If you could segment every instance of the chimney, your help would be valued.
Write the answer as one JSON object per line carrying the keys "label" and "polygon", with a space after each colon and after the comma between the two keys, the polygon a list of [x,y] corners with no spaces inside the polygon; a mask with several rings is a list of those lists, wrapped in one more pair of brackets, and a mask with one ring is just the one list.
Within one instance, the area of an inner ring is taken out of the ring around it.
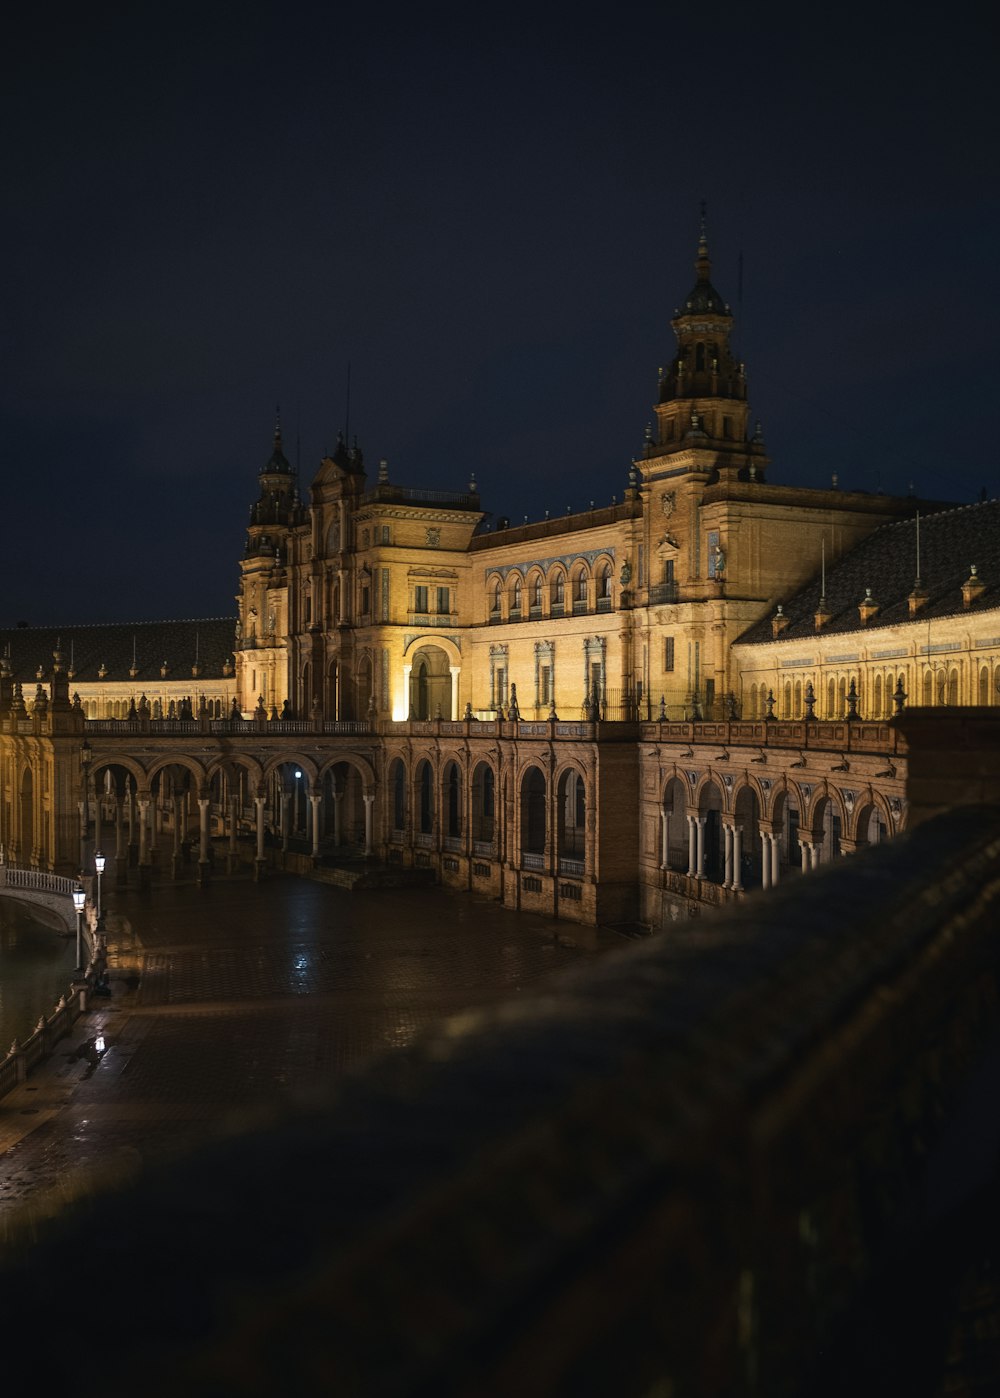
{"label": "chimney", "polygon": [[775,640],[790,624],[790,619],[783,612],[783,607],[779,604],[775,615],[772,619],[772,635]]}

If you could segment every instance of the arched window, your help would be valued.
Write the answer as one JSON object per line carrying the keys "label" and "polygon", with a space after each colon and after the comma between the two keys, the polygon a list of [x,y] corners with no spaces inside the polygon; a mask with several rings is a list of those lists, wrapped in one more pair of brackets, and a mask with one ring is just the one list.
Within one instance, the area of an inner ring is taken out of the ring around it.
{"label": "arched window", "polygon": [[462,832],[462,822],[461,803],[462,785],[458,764],[453,761],[448,764],[445,773],[445,793],[447,804],[447,836],[454,839],[460,837]]}
{"label": "arched window", "polygon": [[559,570],[554,576],[551,586],[551,603],[554,610],[557,609],[561,612],[565,604],[565,574]]}
{"label": "arched window", "polygon": [[959,702],[959,676],[957,668],[952,668],[949,673],[948,680],[947,701],[949,706],[957,706]]}
{"label": "arched window", "polygon": [[792,716],[792,687],[790,682],[786,682],[784,687],[783,700],[783,718],[789,718]]}
{"label": "arched window", "polygon": [[530,607],[532,611],[540,611],[542,606],[542,582],[541,575],[535,574],[531,580],[530,589]]}
{"label": "arched window", "polygon": [[988,705],[990,701],[989,696],[989,668],[984,666],[980,669],[979,680],[978,705],[983,706]]}
{"label": "arched window", "polygon": [[933,699],[933,678],[931,670],[927,670],[924,674],[922,688],[922,703],[924,707],[928,707],[932,705]]}
{"label": "arched window", "polygon": [[546,784],[544,775],[538,767],[532,765],[524,775],[521,788],[521,846],[522,856],[531,855],[539,856],[544,853],[546,833]]}
{"label": "arched window", "polygon": [[612,579],[613,575],[611,565],[606,563],[602,566],[599,576],[599,597],[610,600],[612,595]]}
{"label": "arched window", "polygon": [[876,675],[874,680],[872,717],[877,719],[882,717],[882,679],[881,675]]}
{"label": "arched window", "polygon": [[501,610],[502,585],[499,579],[493,581],[491,590],[490,607],[491,616],[499,617]]}
{"label": "arched window", "polygon": [[479,763],[474,771],[472,787],[472,840],[487,844],[492,843],[494,836],[494,775],[491,767],[486,763]]}
{"label": "arched window", "polygon": [[585,819],[586,815],[585,782],[581,774],[572,770],[563,774],[559,784],[558,821],[558,851],[560,858],[581,861],[585,859]]}
{"label": "arched window", "polygon": [[405,789],[405,768],[401,759],[395,758],[390,768],[389,781],[392,799],[392,828],[396,831],[402,831],[405,827],[406,801]]}
{"label": "arched window", "polygon": [[749,697],[749,716],[751,720],[755,720],[758,716],[757,710],[758,698],[758,692],[756,684],[750,686]]}
{"label": "arched window", "polygon": [[847,694],[847,684],[846,679],[842,677],[838,683],[837,698],[838,696],[838,710],[836,716],[841,719],[846,716]]}
{"label": "arched window", "polygon": [[511,598],[511,608],[512,614],[519,614],[521,609],[522,599],[522,585],[520,577],[515,575],[512,587]]}
{"label": "arched window", "polygon": [[828,720],[836,717],[836,689],[834,679],[829,679],[827,687],[827,710],[826,717]]}
{"label": "arched window", "polygon": [[430,835],[433,831],[434,811],[433,788],[433,776],[430,762],[423,760],[418,770],[418,786],[419,820],[420,833]]}
{"label": "arched window", "polygon": [[794,718],[799,719],[802,715],[802,686],[801,681],[796,681],[794,693]]}

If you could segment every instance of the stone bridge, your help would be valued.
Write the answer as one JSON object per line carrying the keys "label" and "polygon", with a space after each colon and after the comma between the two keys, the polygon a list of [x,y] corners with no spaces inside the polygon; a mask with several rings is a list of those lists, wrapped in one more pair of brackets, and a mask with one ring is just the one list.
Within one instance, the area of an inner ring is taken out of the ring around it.
{"label": "stone bridge", "polygon": [[0,862],[0,896],[29,905],[33,916],[42,922],[71,934],[76,932],[77,918],[71,894],[77,885],[77,880],[33,869],[22,869]]}

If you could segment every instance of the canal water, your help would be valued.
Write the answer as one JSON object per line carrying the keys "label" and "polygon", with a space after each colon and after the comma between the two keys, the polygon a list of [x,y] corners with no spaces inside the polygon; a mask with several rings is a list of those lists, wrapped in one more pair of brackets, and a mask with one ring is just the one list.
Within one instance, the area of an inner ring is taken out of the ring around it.
{"label": "canal water", "polygon": [[60,935],[53,928],[35,920],[25,905],[6,897],[0,897],[0,1058],[4,1058],[13,1038],[24,1040],[32,1031],[40,1016],[51,1014],[59,997],[66,992],[72,980],[75,963],[75,938]]}

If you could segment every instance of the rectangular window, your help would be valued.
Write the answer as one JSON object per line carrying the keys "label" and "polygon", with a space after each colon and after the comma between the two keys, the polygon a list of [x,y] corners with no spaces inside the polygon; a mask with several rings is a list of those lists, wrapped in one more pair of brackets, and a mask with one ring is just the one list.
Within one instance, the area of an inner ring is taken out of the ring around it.
{"label": "rectangular window", "polygon": [[416,613],[425,614],[428,612],[428,588],[424,585],[416,585],[414,591],[414,609]]}
{"label": "rectangular window", "polygon": [[437,611],[439,615],[450,615],[450,589],[447,587],[437,587]]}
{"label": "rectangular window", "polygon": [[495,674],[496,692],[494,707],[501,705],[506,705],[507,697],[507,676],[506,669],[502,667],[497,667]]}
{"label": "rectangular window", "polygon": [[304,620],[306,625],[311,624],[311,597],[307,594],[304,598]]}
{"label": "rectangular window", "polygon": [[541,666],[539,673],[539,704],[543,706],[548,706],[551,702],[552,695],[551,686],[551,668],[548,666]]}
{"label": "rectangular window", "polygon": [[663,582],[668,585],[672,585],[675,580],[675,560],[669,559],[664,561],[663,566]]}
{"label": "rectangular window", "polygon": [[665,672],[673,672],[675,667],[675,637],[669,636],[664,639],[664,661],[663,668]]}
{"label": "rectangular window", "polygon": [[387,546],[390,542],[390,527],[384,524],[381,528],[381,543]]}
{"label": "rectangular window", "polygon": [[370,612],[370,587],[364,586],[361,591],[361,614],[366,617]]}
{"label": "rectangular window", "polygon": [[719,545],[719,531],[709,531],[708,536],[708,578],[716,578],[716,568],[717,552]]}

